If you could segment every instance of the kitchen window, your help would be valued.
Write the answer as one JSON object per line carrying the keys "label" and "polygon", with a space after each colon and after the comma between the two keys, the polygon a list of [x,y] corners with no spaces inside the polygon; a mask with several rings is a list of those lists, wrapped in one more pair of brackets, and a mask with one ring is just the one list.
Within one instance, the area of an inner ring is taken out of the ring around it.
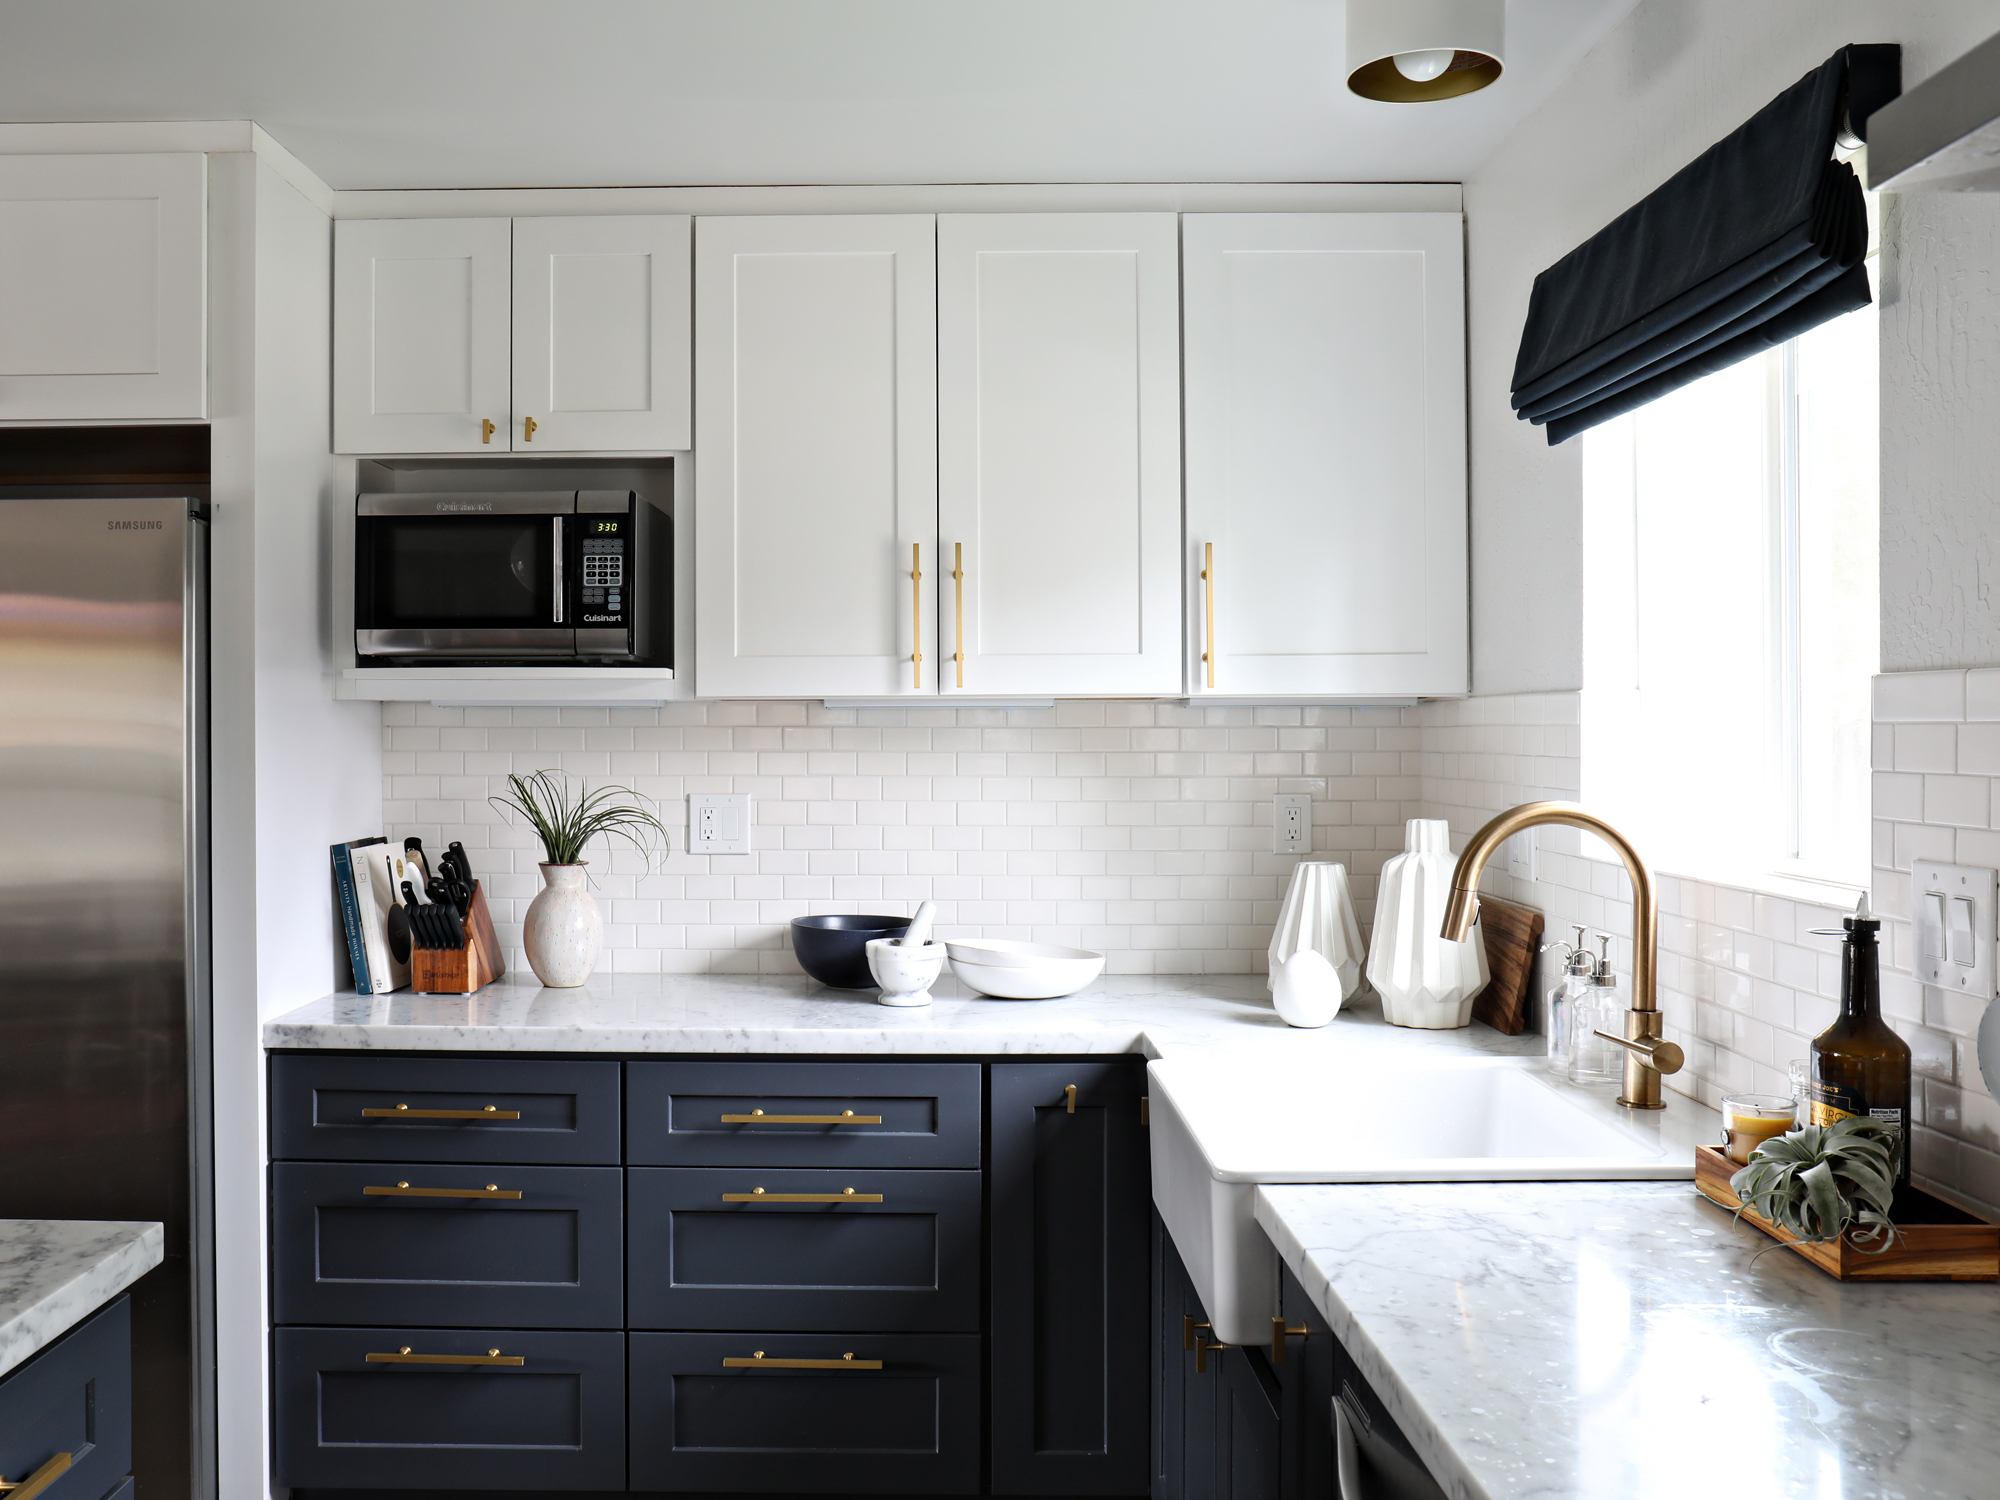
{"label": "kitchen window", "polygon": [[1870,689],[1879,662],[1877,318],[1871,304],[1586,433],[1584,446],[1585,670],[1583,765],[1585,799],[1625,825],[1661,870],[1745,884],[1781,877],[1865,887],[1869,879]]}

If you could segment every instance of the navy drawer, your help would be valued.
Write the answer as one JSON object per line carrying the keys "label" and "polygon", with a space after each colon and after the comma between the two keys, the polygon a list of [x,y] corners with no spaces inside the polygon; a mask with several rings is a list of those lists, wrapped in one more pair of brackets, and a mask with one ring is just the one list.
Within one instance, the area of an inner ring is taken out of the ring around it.
{"label": "navy drawer", "polygon": [[981,1066],[977,1064],[702,1062],[674,1063],[635,1062],[627,1065],[627,1161],[632,1164],[676,1166],[843,1166],[895,1168],[977,1168],[980,1164]]}
{"label": "navy drawer", "polygon": [[[623,1173],[617,1168],[287,1162],[273,1167],[274,1313],[275,1322],[589,1328],[617,1329],[623,1325]],[[484,1192],[493,1187],[519,1198],[409,1196],[429,1192]]]}
{"label": "navy drawer", "polygon": [[[761,1333],[630,1334],[631,1416],[630,1486],[638,1491],[973,1494],[980,1488],[980,1339],[975,1335],[806,1335]],[[828,1361],[832,1369],[726,1366],[725,1360],[755,1358]]]}
{"label": "navy drawer", "polygon": [[[626,1342],[623,1333],[486,1330],[448,1332],[404,1327],[365,1329],[285,1328],[276,1331],[274,1482],[283,1487],[540,1490],[619,1490],[625,1488]],[[369,1354],[403,1358],[405,1348],[415,1355],[482,1358],[494,1350],[519,1365],[380,1362]]]}
{"label": "navy drawer", "polygon": [[24,1483],[61,1455],[68,1454],[68,1467],[40,1492],[44,1500],[99,1500],[117,1487],[131,1470],[131,1321],[129,1299],[122,1297],[0,1379],[0,1476]]}
{"label": "navy drawer", "polygon": [[271,1149],[274,1159],[612,1165],[620,1163],[620,1067],[619,1063],[463,1058],[401,1058],[283,1054],[271,1059]]}
{"label": "navy drawer", "polygon": [[[676,1168],[634,1168],[627,1172],[628,1325],[656,1329],[866,1329],[901,1332],[977,1332],[979,1325],[982,1177],[973,1172]],[[879,1195],[881,1202],[783,1202],[777,1196],[796,1194],[845,1199],[851,1190],[856,1199]],[[758,1195],[768,1201],[729,1202],[724,1195]]]}

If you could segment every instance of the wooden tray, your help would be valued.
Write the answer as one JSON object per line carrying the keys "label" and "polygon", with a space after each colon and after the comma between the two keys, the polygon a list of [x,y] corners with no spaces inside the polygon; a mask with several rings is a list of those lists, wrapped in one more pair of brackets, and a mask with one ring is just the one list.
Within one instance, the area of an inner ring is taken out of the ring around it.
{"label": "wooden tray", "polygon": [[[2000,1226],[1989,1224],[1912,1186],[1899,1192],[1897,1224],[1901,1237],[1896,1245],[1875,1255],[1855,1247],[1844,1238],[1836,1243],[1806,1244],[1753,1210],[1745,1209],[1741,1216],[1834,1278],[1846,1281],[2000,1281]],[[1728,1183],[1739,1167],[1715,1146],[1696,1147],[1696,1186],[1707,1197],[1733,1212],[1739,1201]]]}
{"label": "wooden tray", "polygon": [[464,949],[411,949],[411,989],[418,993],[445,994],[468,994],[501,977],[505,972],[504,960],[480,882],[475,881],[464,925],[468,940]]}

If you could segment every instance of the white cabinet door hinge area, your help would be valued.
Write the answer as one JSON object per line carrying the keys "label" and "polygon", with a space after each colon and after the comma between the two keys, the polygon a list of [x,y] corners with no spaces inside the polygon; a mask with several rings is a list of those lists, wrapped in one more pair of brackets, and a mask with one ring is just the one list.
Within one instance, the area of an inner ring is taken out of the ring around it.
{"label": "white cabinet door hinge area", "polygon": [[510,398],[509,362],[511,221],[505,217],[439,220],[341,220],[335,225],[334,378],[334,447],[341,453],[505,453],[509,450]]}
{"label": "white cabinet door hinge area", "polygon": [[946,694],[1171,695],[1182,690],[1178,222],[1173,213],[945,214],[938,219],[940,661]]}
{"label": "white cabinet door hinge area", "polygon": [[6,311],[0,318],[0,422],[200,420],[207,416],[206,323],[206,157],[196,152],[122,155],[0,156],[0,291]]}

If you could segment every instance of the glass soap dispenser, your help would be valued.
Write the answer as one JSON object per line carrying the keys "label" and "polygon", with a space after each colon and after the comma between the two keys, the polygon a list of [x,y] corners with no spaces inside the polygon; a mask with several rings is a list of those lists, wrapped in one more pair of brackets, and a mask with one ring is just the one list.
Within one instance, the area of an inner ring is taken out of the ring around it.
{"label": "glass soap dispenser", "polygon": [[1583,992],[1573,1005],[1571,1028],[1571,1054],[1567,1077],[1571,1083],[1587,1087],[1614,1087],[1622,1084],[1625,1049],[1597,1034],[1599,1030],[1615,1035],[1623,1034],[1623,1019],[1617,980],[1607,953],[1611,935],[1599,932],[1600,954]]}
{"label": "glass soap dispenser", "polygon": [[1585,944],[1585,924],[1572,924],[1576,935],[1574,943],[1561,941],[1547,945],[1545,951],[1561,950],[1564,954],[1563,970],[1555,985],[1547,992],[1544,1016],[1547,1045],[1547,1066],[1550,1072],[1563,1077],[1567,1077],[1572,1047],[1571,1027],[1577,1002],[1589,986],[1594,964]]}

